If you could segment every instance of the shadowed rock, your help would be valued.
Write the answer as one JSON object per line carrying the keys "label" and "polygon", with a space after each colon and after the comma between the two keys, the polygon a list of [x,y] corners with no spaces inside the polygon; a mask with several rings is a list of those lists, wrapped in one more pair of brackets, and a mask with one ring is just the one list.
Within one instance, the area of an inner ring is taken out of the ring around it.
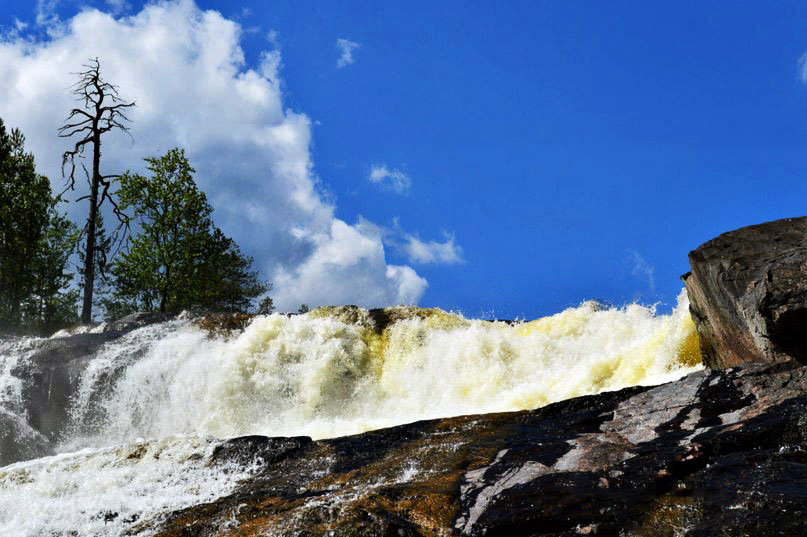
{"label": "shadowed rock", "polygon": [[105,332],[116,332],[125,333],[149,325],[163,322],[171,320],[175,318],[176,314],[171,313],[149,312],[136,312],[121,318],[108,324],[104,329]]}
{"label": "shadowed rock", "polygon": [[691,272],[683,276],[690,299],[690,309],[700,337],[704,364],[714,368],[728,367],[749,361],[770,363],[794,358],[807,363],[807,217],[792,218],[746,227],[726,233],[702,245],[689,254]]}

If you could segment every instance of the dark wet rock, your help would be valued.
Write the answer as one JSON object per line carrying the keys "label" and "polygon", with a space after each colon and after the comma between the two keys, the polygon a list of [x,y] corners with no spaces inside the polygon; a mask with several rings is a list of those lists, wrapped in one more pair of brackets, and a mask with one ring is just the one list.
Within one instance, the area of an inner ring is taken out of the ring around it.
{"label": "dark wet rock", "polygon": [[225,441],[216,447],[210,459],[214,463],[224,462],[229,463],[235,462],[242,465],[259,462],[263,464],[276,463],[294,452],[311,443],[311,439],[307,437],[279,437],[247,436]]}
{"label": "dark wet rock", "polygon": [[31,428],[17,416],[6,412],[0,408],[0,467],[21,460],[36,458],[48,454],[50,447],[50,440]]}
{"label": "dark wet rock", "polygon": [[332,318],[348,324],[354,325],[370,330],[381,336],[386,329],[398,322],[415,319],[441,318],[446,325],[462,326],[468,323],[459,316],[457,316],[446,312],[438,308],[425,308],[414,306],[399,306],[384,308],[377,308],[366,310],[354,305],[347,305],[343,306],[322,306],[306,314],[315,318]]}
{"label": "dark wet rock", "polygon": [[689,294],[691,312],[701,339],[704,362],[709,367],[722,368],[750,361],[769,363],[786,360],[791,357],[807,363],[807,217],[785,219],[747,227],[726,233],[702,245],[689,254],[691,272],[683,276]]}
{"label": "dark wet rock", "polygon": [[162,536],[263,535],[304,536],[495,536],[580,535],[669,536],[802,535],[807,524],[807,366],[791,361],[777,364],[754,364],[726,370],[705,370],[662,386],[633,388],[560,402],[537,410],[432,420],[331,440],[241,438],[228,441],[215,454],[216,463],[259,464],[259,471],[228,496],[171,514],[158,533]]}
{"label": "dark wet rock", "polygon": [[30,426],[52,442],[57,440],[62,429],[69,421],[69,410],[71,398],[76,392],[82,374],[93,356],[102,345],[117,336],[112,334],[80,334],[74,336],[44,340],[38,344],[38,349],[30,358],[17,366],[11,373],[16,377],[24,379],[22,394],[24,404]]}
{"label": "dark wet rock", "polygon": [[122,333],[126,333],[139,328],[153,324],[169,321],[177,317],[177,315],[172,313],[148,312],[137,312],[121,318],[108,324],[104,328],[104,332]]}

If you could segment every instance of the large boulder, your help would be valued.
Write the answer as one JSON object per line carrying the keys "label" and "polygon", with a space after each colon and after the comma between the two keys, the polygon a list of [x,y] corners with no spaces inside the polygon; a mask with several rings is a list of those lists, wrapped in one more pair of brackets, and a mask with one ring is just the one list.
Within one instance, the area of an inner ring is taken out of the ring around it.
{"label": "large boulder", "polygon": [[807,217],[784,219],[743,228],[723,234],[689,253],[691,272],[683,276],[690,300],[690,309],[698,331],[705,365],[714,368],[724,368],[750,361],[768,363],[784,361],[791,357],[807,363]]}

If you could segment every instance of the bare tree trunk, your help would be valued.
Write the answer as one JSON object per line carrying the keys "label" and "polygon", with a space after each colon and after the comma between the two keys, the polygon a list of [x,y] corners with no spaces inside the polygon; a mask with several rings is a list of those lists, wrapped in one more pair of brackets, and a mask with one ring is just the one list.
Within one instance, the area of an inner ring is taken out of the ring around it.
{"label": "bare tree trunk", "polygon": [[[129,219],[120,209],[110,193],[110,188],[117,175],[102,176],[100,172],[101,136],[114,128],[128,133],[126,110],[136,105],[122,101],[118,96],[117,87],[100,79],[100,62],[96,58],[85,65],[86,70],[78,74],[79,80],[74,86],[73,93],[82,105],[71,110],[63,126],[59,128],[59,136],[67,139],[78,134],[82,138],[74,143],[73,149],[64,152],[62,162],[62,172],[66,179],[66,190],[74,190],[76,181],[75,172],[76,168],[75,157],[82,157],[85,147],[92,144],[93,160],[89,194],[78,199],[89,199],[90,207],[86,228],[86,247],[84,265],[84,285],[81,321],[86,324],[92,322],[92,312],[96,258],[100,254],[102,271],[106,261],[108,243],[104,241],[99,252],[96,237],[100,207],[105,200],[110,202],[119,221],[113,241],[117,240],[122,229],[121,241],[125,242],[129,229]],[[65,175],[65,168],[69,168],[69,175]],[[108,104],[104,105],[105,98]]]}
{"label": "bare tree trunk", "polygon": [[84,285],[81,321],[84,325],[92,322],[92,312],[95,270],[95,247],[98,207],[98,195],[100,183],[100,135],[95,128],[93,143],[93,161],[90,200],[90,210],[87,225],[87,231],[84,270]]}

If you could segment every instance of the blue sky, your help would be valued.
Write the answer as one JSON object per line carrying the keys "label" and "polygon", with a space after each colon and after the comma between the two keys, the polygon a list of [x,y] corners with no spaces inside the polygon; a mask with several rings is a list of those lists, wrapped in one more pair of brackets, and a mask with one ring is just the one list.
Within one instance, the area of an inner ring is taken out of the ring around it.
{"label": "blue sky", "polygon": [[[804,156],[807,149],[807,93],[800,60],[807,50],[807,5],[799,2],[679,2],[666,7],[637,2],[438,2],[245,2],[238,4],[184,0],[159,5],[198,22],[211,10],[219,12],[215,23],[233,29],[227,49],[244,53],[231,80],[252,69],[267,81],[274,104],[260,100],[262,113],[250,116],[252,103],[236,97],[226,105],[240,110],[233,126],[263,122],[296,127],[293,145],[270,154],[273,163],[293,152],[304,171],[294,180],[272,170],[270,179],[222,179],[222,174],[264,154],[258,149],[272,146],[258,131],[243,150],[236,140],[194,139],[193,115],[172,117],[173,133],[151,146],[148,127],[162,133],[158,98],[143,101],[142,131],[126,154],[112,152],[110,165],[137,167],[139,157],[185,142],[194,145],[205,177],[198,180],[210,194],[225,229],[239,241],[276,285],[280,303],[349,301],[372,306],[405,300],[462,311],[468,316],[537,317],[595,298],[618,304],[634,301],[674,306],[690,249],[724,231],[768,220],[805,214]],[[37,79],[24,74],[63,65],[61,93],[76,69],[68,59],[105,53],[119,41],[76,40],[74,32],[101,22],[79,14],[94,7],[113,16],[116,24],[138,26],[143,40],[157,17],[145,20],[140,2],[12,2],[0,4],[0,23],[6,50],[0,47],[0,76],[17,83],[0,84],[0,117],[28,134],[44,172],[54,178],[46,115],[34,122],[19,112],[37,103],[12,94]],[[160,89],[126,81],[126,51],[108,61],[114,80],[136,100]],[[287,181],[301,181],[289,199],[310,198],[293,210],[282,201]],[[281,236],[274,216],[252,215],[261,210],[285,217],[287,236]],[[365,248],[333,265],[358,240]],[[255,201],[248,209],[238,203],[239,194]],[[54,130],[65,114],[54,106]]]}

